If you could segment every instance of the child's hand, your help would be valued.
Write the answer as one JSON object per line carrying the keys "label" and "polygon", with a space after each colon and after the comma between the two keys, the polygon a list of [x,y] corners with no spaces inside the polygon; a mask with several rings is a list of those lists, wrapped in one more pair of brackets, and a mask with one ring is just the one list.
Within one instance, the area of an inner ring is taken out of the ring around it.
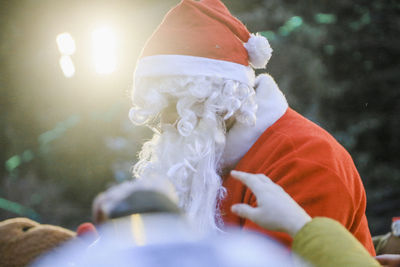
{"label": "child's hand", "polygon": [[287,233],[293,237],[307,222],[311,221],[311,217],[279,186],[273,182],[268,177],[263,174],[253,174],[236,171],[232,171],[231,175],[242,182],[252,190],[257,199],[258,207],[252,207],[246,204],[236,204],[231,207],[232,212],[233,212],[239,216],[249,219],[265,229],[276,231],[282,231]]}

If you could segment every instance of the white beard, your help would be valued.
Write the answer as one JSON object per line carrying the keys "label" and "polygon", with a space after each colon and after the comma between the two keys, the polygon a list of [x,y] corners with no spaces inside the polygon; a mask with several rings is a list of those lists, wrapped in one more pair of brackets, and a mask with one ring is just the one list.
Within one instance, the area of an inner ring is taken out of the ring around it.
{"label": "white beard", "polygon": [[134,167],[134,173],[136,177],[147,179],[152,178],[155,182],[167,179],[174,185],[177,194],[179,207],[185,211],[189,219],[198,231],[203,232],[216,230],[220,230],[222,223],[218,206],[225,193],[221,178],[218,173],[219,166],[225,145],[225,127],[222,121],[214,120],[201,119],[189,136],[182,136],[174,126],[170,125],[164,125],[163,133],[154,135],[152,140],[145,143],[139,155],[139,161]]}
{"label": "white beard", "polygon": [[225,121],[232,117],[242,124],[249,126],[255,124],[257,105],[255,101],[255,91],[250,85],[233,80],[218,77],[196,76],[183,76],[159,77],[155,76],[143,77],[135,81],[135,87],[133,100],[134,106],[130,111],[130,118],[136,124],[150,124],[157,121],[159,115],[164,116],[164,121],[172,121],[177,117],[176,124],[163,126],[162,134],[155,134],[152,140],[144,144],[139,156],[139,161],[134,167],[134,176],[151,182],[147,184],[165,184],[166,180],[174,185],[177,195],[179,205],[199,231],[220,230],[222,222],[218,206],[225,193],[220,175],[221,161],[226,141],[226,132]]}

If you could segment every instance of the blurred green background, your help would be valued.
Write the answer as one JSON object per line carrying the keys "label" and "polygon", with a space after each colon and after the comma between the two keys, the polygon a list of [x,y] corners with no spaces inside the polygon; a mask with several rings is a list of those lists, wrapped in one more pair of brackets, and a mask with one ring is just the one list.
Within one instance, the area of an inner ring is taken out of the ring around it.
{"label": "blurred green background", "polygon": [[[94,197],[108,186],[130,177],[130,169],[135,160],[140,144],[151,135],[147,129],[133,126],[127,116],[130,105],[129,96],[136,59],[142,46],[169,8],[178,3],[178,0],[116,0],[112,1],[64,0],[1,0],[0,6],[0,161],[0,220],[17,216],[26,216],[44,223],[56,224],[73,229],[80,223],[91,220],[91,204]],[[400,215],[400,90],[400,2],[395,0],[314,1],[250,0],[224,0],[229,9],[245,23],[251,32],[259,32],[268,37],[275,52],[267,68],[286,95],[291,106],[332,133],[352,155],[365,185],[368,199],[367,215],[373,235],[388,232],[392,217]],[[115,69],[109,74],[98,74],[93,63],[92,30],[105,26],[112,30],[115,41]],[[67,31],[75,40],[76,52],[70,56],[75,68],[75,74],[69,78],[64,76],[59,64],[60,56],[55,37]]]}

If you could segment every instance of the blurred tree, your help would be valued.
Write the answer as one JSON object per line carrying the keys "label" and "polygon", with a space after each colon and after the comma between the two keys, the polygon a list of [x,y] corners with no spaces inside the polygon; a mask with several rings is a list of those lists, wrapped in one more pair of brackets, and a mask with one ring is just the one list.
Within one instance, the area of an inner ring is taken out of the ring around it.
{"label": "blurred tree", "polygon": [[[136,152],[148,132],[130,125],[127,115],[130,104],[128,92],[136,56],[140,51],[140,47],[172,3],[155,6],[154,2],[141,5],[140,1],[59,1],[43,0],[34,2],[33,1],[0,1],[0,35],[1,39],[0,56],[0,70],[1,104],[0,123],[2,127],[0,157],[2,164],[0,183],[0,219],[16,216],[28,216],[46,223],[62,225],[66,227],[73,228],[83,221],[90,220],[92,199],[110,184],[130,177],[130,167],[135,159]],[[116,73],[106,76],[97,75],[91,68],[90,35],[94,27],[111,22],[119,32],[122,42],[118,43],[120,50],[125,51],[120,56],[121,62]],[[78,50],[72,57],[75,62],[77,70],[75,77],[68,79],[63,76],[58,65],[59,56],[55,40],[58,33],[70,31],[77,42]],[[151,13],[149,27],[137,27],[139,20]],[[94,16],[88,18],[92,11]]]}
{"label": "blurred tree", "polygon": [[321,55],[326,63],[330,76],[330,80],[337,81],[335,86],[331,89],[341,93],[328,93],[320,100],[324,108],[321,116],[349,150],[353,156],[363,178],[367,190],[368,204],[367,215],[375,233],[380,232],[390,225],[390,217],[400,214],[400,158],[397,152],[400,148],[399,138],[400,134],[400,72],[399,68],[400,50],[400,3],[396,1],[353,1],[351,5],[346,4],[339,5],[335,13],[338,19],[335,27],[330,30],[325,42],[335,47],[331,55],[322,49]]}
{"label": "blurred tree", "polygon": [[266,31],[269,35],[276,52],[268,68],[288,95],[289,103],[301,112],[330,131],[349,151],[353,157],[365,184],[368,200],[367,214],[373,234],[389,231],[391,216],[399,216],[400,198],[400,164],[397,152],[400,148],[399,136],[400,92],[400,72],[399,68],[400,48],[400,4],[396,1],[342,1],[328,2],[302,1],[298,2],[269,0],[267,1],[251,1],[249,5],[233,4],[252,30]]}

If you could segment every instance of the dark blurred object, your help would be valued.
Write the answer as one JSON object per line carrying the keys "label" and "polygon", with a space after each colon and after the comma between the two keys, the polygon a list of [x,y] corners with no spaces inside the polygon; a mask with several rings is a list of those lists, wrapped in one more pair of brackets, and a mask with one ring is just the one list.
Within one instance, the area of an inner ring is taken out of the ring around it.
{"label": "dark blurred object", "polygon": [[388,254],[400,254],[400,217],[395,217],[393,218],[392,227],[392,231],[384,235],[377,236],[373,237],[373,240],[376,252],[377,255]]}
{"label": "dark blurred object", "polygon": [[109,217],[112,219],[114,219],[138,213],[168,213],[179,214],[180,211],[176,204],[171,201],[167,196],[159,192],[155,191],[145,190],[136,191],[120,201],[110,212]]}
{"label": "dark blurred object", "polygon": [[179,215],[180,211],[177,205],[173,200],[176,199],[174,188],[168,181],[168,179],[154,181],[153,179],[138,179],[134,180],[129,180],[110,187],[106,190],[97,195],[92,204],[92,213],[94,224],[101,224],[110,220],[134,214],[163,213],[175,214]]}

